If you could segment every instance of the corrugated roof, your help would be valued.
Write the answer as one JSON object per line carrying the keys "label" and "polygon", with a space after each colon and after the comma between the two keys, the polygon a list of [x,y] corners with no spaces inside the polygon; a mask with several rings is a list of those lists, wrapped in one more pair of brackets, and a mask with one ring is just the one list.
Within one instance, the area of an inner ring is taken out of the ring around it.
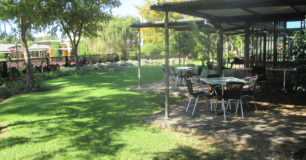
{"label": "corrugated roof", "polygon": [[[205,27],[210,29],[210,28],[214,27],[212,25],[207,22],[207,20],[203,19],[181,19],[183,20],[169,21],[169,28],[171,28],[175,30],[188,30],[192,29],[191,27],[192,24],[196,24],[199,28]],[[135,23],[131,25],[131,27],[136,28],[143,28],[160,27],[164,27],[164,21],[159,21],[157,22],[153,22],[139,23]]]}
{"label": "corrugated roof", "polygon": [[207,19],[208,21],[216,26],[220,26],[225,30],[244,30],[247,23],[269,22],[276,21],[305,20],[306,10],[306,0],[200,0],[196,1],[172,2],[161,3],[156,5],[151,6],[151,10],[175,12],[187,15],[190,15]]}
{"label": "corrugated roof", "polygon": [[49,50],[50,46],[46,45],[37,44],[33,44],[30,48],[29,46],[29,51],[45,51]]}
{"label": "corrugated roof", "polygon": [[9,52],[10,48],[15,46],[15,44],[0,44],[0,53],[11,53]]}

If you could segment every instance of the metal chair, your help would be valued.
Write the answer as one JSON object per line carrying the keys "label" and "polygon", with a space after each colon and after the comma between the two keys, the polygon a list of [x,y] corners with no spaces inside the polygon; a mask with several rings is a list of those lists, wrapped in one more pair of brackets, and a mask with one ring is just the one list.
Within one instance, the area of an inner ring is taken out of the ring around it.
{"label": "metal chair", "polygon": [[[177,73],[175,71],[174,67],[169,67],[169,82],[174,82],[172,81],[176,80],[175,88],[177,85],[178,76]],[[165,83],[166,75],[166,70],[165,65],[162,65],[162,69],[164,73],[163,79],[162,83],[163,81],[163,85]]]}
{"label": "metal chair", "polygon": [[[215,97],[216,100],[219,93],[220,96],[220,91],[221,93],[219,86],[220,85],[215,85],[207,84],[208,91],[211,96]],[[217,78],[222,77],[218,74],[211,74],[206,76],[208,77],[206,78]],[[213,108],[212,100],[211,102],[210,109],[212,112],[212,106]],[[215,104],[215,111],[216,113],[216,108],[218,104],[216,102]]]}
{"label": "metal chair", "polygon": [[[255,101],[254,94],[257,88],[257,84],[258,76],[250,76],[252,77],[247,77],[243,79],[245,80],[247,85],[248,85],[248,88],[247,89],[243,89],[242,92],[242,97],[244,98],[251,97],[254,103],[256,111],[257,109],[257,107]],[[249,103],[247,102],[248,107],[249,107]]]}
{"label": "metal chair", "polygon": [[188,91],[190,95],[190,98],[188,104],[186,108],[186,111],[187,113],[192,99],[195,99],[196,100],[194,106],[192,113],[192,115],[193,117],[197,106],[197,105],[199,97],[205,97],[209,98],[211,97],[208,93],[204,92],[194,92],[193,89],[192,82],[190,80],[186,80],[186,83]]}
{"label": "metal chair", "polygon": [[179,77],[175,69],[175,67],[169,67],[169,81],[175,81],[174,89],[175,88],[176,88],[178,84],[179,80]]}
{"label": "metal chair", "polygon": [[[226,108],[228,108],[228,106],[231,110],[231,102],[234,101],[236,102],[236,109],[235,107],[236,114],[237,114],[239,106],[240,103],[241,112],[243,120],[244,118],[244,116],[242,102],[241,95],[242,97],[242,91],[244,84],[245,83],[239,82],[228,82],[226,85],[226,90],[223,95],[223,97],[226,101],[227,99],[227,104]],[[224,113],[226,109],[224,107]]]}
{"label": "metal chair", "polygon": [[[212,96],[213,95],[217,95],[217,87],[220,85],[210,85],[209,83],[208,88],[208,89]],[[207,75],[207,78],[217,78],[222,77],[218,74],[210,74],[212,75]]]}

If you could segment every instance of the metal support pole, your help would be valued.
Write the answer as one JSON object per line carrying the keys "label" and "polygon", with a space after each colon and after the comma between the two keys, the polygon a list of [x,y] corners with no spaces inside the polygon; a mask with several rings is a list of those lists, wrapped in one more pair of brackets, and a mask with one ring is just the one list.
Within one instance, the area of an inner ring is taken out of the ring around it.
{"label": "metal support pole", "polygon": [[263,39],[263,61],[265,67],[266,65],[266,60],[267,46],[267,34],[264,34]]}
{"label": "metal support pole", "polygon": [[285,63],[288,61],[286,61],[287,49],[287,45],[286,47],[287,43],[287,25],[286,21],[282,22],[284,23],[285,32],[283,36],[284,36],[283,39],[283,57],[282,61],[283,63],[283,67],[285,67]]}
{"label": "metal support pole", "polygon": [[181,66],[181,49],[180,51],[181,45],[181,34],[180,36],[181,32],[182,31],[178,31],[179,33],[178,32],[179,36],[178,34],[179,38],[178,46],[179,58],[179,66]]}
{"label": "metal support pole", "polygon": [[249,39],[250,33],[249,28],[250,24],[246,22],[245,30],[245,34],[244,47],[244,63],[245,67],[249,67],[249,41],[250,43]]}
{"label": "metal support pole", "polygon": [[273,37],[273,69],[276,65],[277,61],[277,42],[278,38],[276,29],[277,23],[277,21],[274,22]]}
{"label": "metal support pole", "polygon": [[140,28],[138,28],[138,35],[139,33],[138,42],[139,40],[138,45],[138,52],[139,50],[138,57],[138,88],[141,88],[141,35]]}
{"label": "metal support pole", "polygon": [[169,107],[168,109],[169,105],[169,33],[168,22],[169,24],[168,15],[168,11],[166,11],[165,14],[165,63],[166,69],[165,90],[165,118],[169,118]]}
{"label": "metal support pole", "polygon": [[221,76],[222,75],[223,59],[223,31],[221,27],[220,26],[217,30],[217,51],[218,67],[218,72]]}

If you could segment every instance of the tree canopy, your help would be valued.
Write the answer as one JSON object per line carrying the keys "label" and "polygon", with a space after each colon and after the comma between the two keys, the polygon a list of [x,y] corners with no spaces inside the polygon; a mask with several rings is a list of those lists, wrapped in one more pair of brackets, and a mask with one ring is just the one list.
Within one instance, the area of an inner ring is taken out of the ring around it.
{"label": "tree canopy", "polygon": [[[145,55],[151,58],[153,58],[159,55],[160,54],[164,54],[164,29],[162,28],[145,28],[141,29],[142,33],[143,31],[142,38],[144,42],[143,51]],[[139,11],[140,16],[146,21],[149,22],[164,21],[166,15],[162,12],[155,11],[150,9],[150,5],[151,6],[158,1],[154,0],[145,0],[145,3],[141,6],[136,6],[136,7]],[[183,19],[184,17],[183,15],[176,13],[171,12],[170,14],[169,12],[169,20],[174,20]],[[176,48],[175,43],[171,43],[170,46],[170,52],[174,52],[176,50],[173,48]],[[176,33],[170,30],[170,38],[171,40],[175,40],[173,36],[178,33]],[[183,0],[169,0],[172,2],[178,2]],[[161,0],[158,2],[166,2],[166,0]],[[169,41],[172,42],[174,41]]]}
{"label": "tree canopy", "polygon": [[33,0],[29,1],[23,0],[18,0],[14,1],[8,0],[2,0],[0,3],[0,19],[3,20],[13,20],[17,24],[20,31],[20,35],[22,44],[25,49],[24,60],[25,58],[26,68],[27,68],[26,73],[27,80],[26,81],[27,90],[30,91],[32,90],[34,78],[33,77],[31,59],[28,48],[27,39],[27,33],[28,35],[30,29],[33,28],[38,28],[49,24],[50,20],[48,17],[45,17],[45,10],[46,6],[44,2],[45,1],[37,0]]}
{"label": "tree canopy", "polygon": [[78,59],[78,46],[80,41],[83,34],[86,36],[97,36],[97,31],[102,29],[102,23],[110,19],[111,9],[120,5],[120,1],[116,0],[62,0],[60,1],[47,1],[48,11],[49,9],[49,14],[52,18],[62,29],[69,39],[72,46],[72,52],[75,57],[76,69],[79,70]]}

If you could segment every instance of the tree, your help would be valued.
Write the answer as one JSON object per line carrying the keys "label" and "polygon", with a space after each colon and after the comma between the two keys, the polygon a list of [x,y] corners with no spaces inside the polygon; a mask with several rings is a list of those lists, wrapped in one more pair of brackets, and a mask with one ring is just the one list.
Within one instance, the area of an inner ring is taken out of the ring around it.
{"label": "tree", "polygon": [[295,79],[295,83],[293,89],[293,90],[299,94],[304,95],[306,94],[306,48],[306,30],[305,28],[298,31],[294,31],[292,39],[289,42],[289,50],[290,62],[291,60],[294,64],[296,68],[297,72]]}
{"label": "tree", "polygon": [[15,43],[15,39],[13,35],[9,35],[11,36],[7,36],[7,37],[0,40],[0,43],[3,44],[11,44]]}
{"label": "tree", "polygon": [[136,49],[138,39],[137,38],[137,33],[132,31],[134,30],[129,26],[134,23],[139,22],[139,20],[130,16],[126,16],[128,17],[114,17],[108,23],[104,25],[104,32],[99,32],[101,39],[108,48],[108,51],[105,51],[105,53],[119,53],[119,57],[124,55],[128,56],[132,51]]}
{"label": "tree", "polygon": [[33,0],[29,1],[23,0],[17,0],[13,1],[9,0],[3,0],[1,1],[0,2],[0,18],[3,20],[14,20],[18,25],[20,31],[21,36],[20,34],[22,44],[25,50],[24,58],[26,66],[26,85],[27,91],[31,91],[33,87],[33,80],[34,80],[33,76],[31,60],[28,48],[27,39],[27,35],[30,29],[33,28],[37,28],[44,25],[48,23],[48,18],[42,15],[44,15],[45,14],[44,9],[45,8],[44,4],[42,0]]}
{"label": "tree", "polygon": [[[196,41],[195,51],[199,53],[200,53],[200,55],[199,57],[202,63],[202,66],[204,66],[204,62],[206,59],[207,63],[210,63],[210,59],[214,60],[214,54],[216,51],[217,44],[216,43],[216,32],[214,28],[213,27],[209,27],[207,26],[202,28],[198,28],[197,25],[193,25],[193,29],[192,32],[195,43]],[[211,54],[211,58],[210,56]]]}
{"label": "tree", "polygon": [[[154,55],[158,56],[158,54],[162,53],[163,55],[164,47],[164,29],[162,28],[144,28],[140,30],[143,32],[142,38],[144,41],[143,51],[146,52],[145,54],[151,57],[154,57]],[[140,6],[136,6],[136,7],[139,11],[139,13],[144,20],[148,22],[164,21],[165,17],[165,13],[163,12],[155,11],[150,9],[150,6],[157,2],[165,2],[167,1],[165,0],[158,0],[160,1],[154,0],[145,0],[145,1],[144,5]],[[169,20],[175,20],[182,19],[185,17],[184,16],[178,13],[170,12],[169,15]],[[170,30],[169,37],[170,39],[175,40],[174,35],[177,34],[175,31]],[[170,51],[173,51],[175,47],[175,43],[171,43],[170,46]],[[168,0],[167,2],[178,2],[183,0]]]}
{"label": "tree", "polygon": [[101,22],[109,20],[111,11],[111,9],[120,5],[120,2],[117,0],[63,0],[59,1],[47,1],[47,6],[49,6],[49,16],[51,16],[61,28],[69,38],[72,48],[72,54],[75,56],[76,70],[79,70],[78,55],[78,46],[83,35],[88,36],[96,36],[98,30],[102,30],[102,24]]}
{"label": "tree", "polygon": [[53,52],[53,56],[55,57],[59,57],[60,55],[59,51],[61,44],[60,42],[53,42],[52,41],[51,46]]}

